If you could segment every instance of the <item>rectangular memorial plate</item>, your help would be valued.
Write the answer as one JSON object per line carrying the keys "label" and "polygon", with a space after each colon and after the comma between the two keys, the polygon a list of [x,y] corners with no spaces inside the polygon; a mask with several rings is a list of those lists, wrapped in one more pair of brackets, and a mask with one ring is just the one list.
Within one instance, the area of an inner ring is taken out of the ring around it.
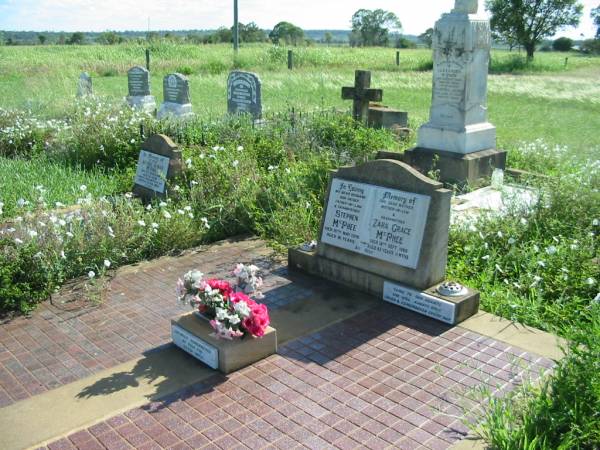
{"label": "rectangular memorial plate", "polygon": [[213,369],[218,369],[219,365],[218,349],[178,326],[172,323],[171,332],[173,343],[182,349],[207,365]]}
{"label": "rectangular memorial plate", "polygon": [[431,198],[425,195],[406,192],[394,189],[337,178],[333,178],[323,226],[321,241],[325,243],[405,267],[417,268],[429,206]]}
{"label": "rectangular memorial plate", "polygon": [[138,185],[152,190],[156,192],[164,193],[165,187],[165,181],[167,176],[169,165],[169,158],[165,156],[159,155],[142,149],[140,152],[137,168],[134,182]]}
{"label": "rectangular memorial plate", "polygon": [[456,305],[452,303],[422,292],[386,281],[384,283],[383,300],[408,309],[446,323],[453,325],[456,320]]}

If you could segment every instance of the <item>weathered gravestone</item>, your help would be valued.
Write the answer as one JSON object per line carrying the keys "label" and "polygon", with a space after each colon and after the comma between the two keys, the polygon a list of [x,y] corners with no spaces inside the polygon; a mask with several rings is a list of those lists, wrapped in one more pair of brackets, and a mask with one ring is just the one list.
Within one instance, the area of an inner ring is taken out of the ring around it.
{"label": "weathered gravestone", "polygon": [[192,115],[192,106],[190,102],[189,85],[189,81],[184,75],[177,73],[173,73],[164,77],[163,82],[163,101],[157,114],[157,118],[160,119],[171,116],[171,117],[184,118],[188,117]]}
{"label": "weathered gravestone", "polygon": [[252,115],[253,119],[261,119],[262,113],[261,82],[259,76],[253,73],[241,71],[234,71],[229,74],[227,85],[227,102],[229,114],[235,114],[248,113]]}
{"label": "weathered gravestone", "polygon": [[375,128],[384,128],[388,129],[399,128],[408,128],[408,114],[407,112],[394,109],[381,105],[372,105],[369,107],[368,124],[369,126]]}
{"label": "weathered gravestone", "polygon": [[150,72],[146,69],[140,66],[135,66],[128,70],[128,94],[127,101],[130,106],[134,108],[153,113],[156,108],[156,104],[154,96],[151,95],[150,88]]}
{"label": "weathered gravestone", "polygon": [[82,72],[79,77],[77,87],[77,97],[84,97],[88,96],[93,95],[92,79],[90,75],[86,72]]}
{"label": "weathered gravestone", "polygon": [[349,100],[353,100],[353,116],[355,120],[362,122],[366,124],[369,116],[369,104],[371,101],[378,102],[382,100],[383,92],[381,89],[374,89],[370,88],[371,78],[371,71],[357,70],[355,72],[355,83],[353,87],[342,87],[342,99]]}
{"label": "weathered gravestone", "polygon": [[487,79],[491,38],[489,21],[476,19],[469,16],[477,11],[477,0],[457,0],[451,13],[445,14],[435,25],[433,36],[433,88],[429,122],[419,128],[417,147],[405,152],[405,161],[424,172],[439,168],[442,181],[474,183],[479,179],[490,175],[494,168],[505,168],[506,152],[496,150],[496,128],[487,121]]}
{"label": "weathered gravestone", "polygon": [[478,311],[479,293],[455,284],[444,283],[448,249],[451,191],[444,189],[442,183],[431,180],[401,161],[380,159],[355,167],[343,167],[332,173],[326,197],[325,210],[320,229],[320,239],[315,251],[289,250],[289,266],[381,297],[385,300],[450,324],[456,324]]}
{"label": "weathered gravestone", "polygon": [[167,193],[167,188],[166,181],[176,177],[182,172],[182,159],[181,152],[169,137],[160,134],[156,134],[148,137],[142,145],[138,161],[134,182],[133,193],[144,200],[148,200],[157,197],[164,197]]}

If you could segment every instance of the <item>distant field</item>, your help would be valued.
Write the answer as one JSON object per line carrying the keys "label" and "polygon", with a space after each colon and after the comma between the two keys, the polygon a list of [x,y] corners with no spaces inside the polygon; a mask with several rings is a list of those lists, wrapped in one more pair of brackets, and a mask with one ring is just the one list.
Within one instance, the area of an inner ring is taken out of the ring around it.
{"label": "distant field", "polygon": [[[578,153],[600,148],[600,136],[595,130],[600,129],[600,58],[573,54],[537,52],[533,66],[523,69],[518,52],[493,51],[489,84],[489,118],[498,128],[499,144],[508,148],[540,138],[552,144],[567,145]],[[427,119],[431,93],[431,51],[426,49],[402,50],[400,68],[395,65],[395,49],[373,48],[323,47],[293,48],[296,67],[293,71],[287,70],[287,49],[268,45],[242,47],[235,66],[258,72],[263,82],[263,104],[266,112],[281,111],[293,107],[300,110],[313,110],[320,107],[350,108],[350,103],[340,99],[341,86],[352,84],[354,69],[372,70],[372,86],[384,89],[384,104],[408,111],[412,127],[416,128]],[[126,70],[136,64],[145,64],[144,47],[136,44],[114,46],[56,46],[0,47],[0,108],[27,108],[43,116],[61,116],[74,99],[77,77],[81,71],[89,71],[93,77],[95,92],[102,97],[119,100],[127,94]],[[205,46],[162,44],[152,48],[152,87],[158,101],[162,101],[162,76],[173,71],[189,73],[192,102],[196,112],[205,116],[222,116],[226,110],[226,80],[228,72],[234,66],[232,49],[225,45],[209,45]],[[565,57],[569,58],[565,68]]]}

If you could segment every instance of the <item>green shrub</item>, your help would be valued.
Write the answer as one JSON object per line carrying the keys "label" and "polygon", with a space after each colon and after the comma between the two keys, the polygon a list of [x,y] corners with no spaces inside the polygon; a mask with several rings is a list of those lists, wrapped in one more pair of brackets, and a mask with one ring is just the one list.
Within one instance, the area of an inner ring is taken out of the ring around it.
{"label": "green shrub", "polygon": [[565,37],[560,37],[553,41],[552,45],[553,51],[567,52],[572,50],[573,44],[573,40],[569,38]]}

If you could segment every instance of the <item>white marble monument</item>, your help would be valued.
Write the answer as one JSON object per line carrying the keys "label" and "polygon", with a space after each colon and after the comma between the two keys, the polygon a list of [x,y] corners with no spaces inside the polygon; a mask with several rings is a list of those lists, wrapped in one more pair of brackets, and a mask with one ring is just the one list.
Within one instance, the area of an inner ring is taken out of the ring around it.
{"label": "white marble monument", "polygon": [[465,154],[496,148],[496,129],[487,119],[487,79],[491,41],[489,21],[469,16],[477,12],[477,0],[456,0],[454,8],[451,13],[444,14],[435,25],[433,36],[433,88],[429,122],[419,129],[417,146],[421,148]]}

